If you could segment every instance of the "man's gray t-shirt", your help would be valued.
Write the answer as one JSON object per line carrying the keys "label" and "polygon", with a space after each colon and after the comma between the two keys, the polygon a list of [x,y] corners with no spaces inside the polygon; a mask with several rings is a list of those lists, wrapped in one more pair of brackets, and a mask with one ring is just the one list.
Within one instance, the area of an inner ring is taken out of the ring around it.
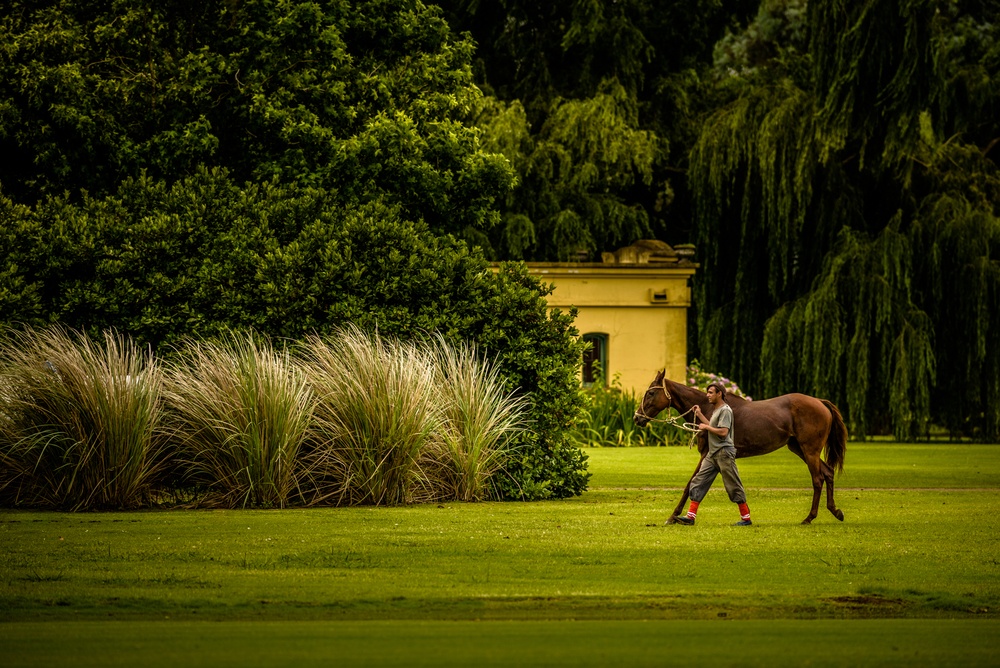
{"label": "man's gray t-shirt", "polygon": [[723,438],[708,431],[709,449],[709,453],[713,454],[724,447],[735,447],[733,437],[733,415],[731,407],[727,404],[723,402],[713,413],[710,419],[710,426],[714,428],[724,427],[729,429],[727,436]]}

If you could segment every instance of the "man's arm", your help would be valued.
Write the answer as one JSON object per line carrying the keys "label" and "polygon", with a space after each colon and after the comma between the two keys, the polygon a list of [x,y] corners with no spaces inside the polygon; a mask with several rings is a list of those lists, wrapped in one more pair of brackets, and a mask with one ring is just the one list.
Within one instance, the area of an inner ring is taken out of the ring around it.
{"label": "man's arm", "polygon": [[707,431],[720,437],[725,438],[728,434],[730,430],[728,427],[713,427],[709,424],[705,423],[702,423],[698,425],[699,430]]}

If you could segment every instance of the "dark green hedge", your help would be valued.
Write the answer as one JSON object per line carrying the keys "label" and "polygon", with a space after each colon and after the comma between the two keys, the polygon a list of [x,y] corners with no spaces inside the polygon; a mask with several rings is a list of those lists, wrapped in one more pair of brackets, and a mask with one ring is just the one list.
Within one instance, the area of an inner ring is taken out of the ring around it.
{"label": "dark green hedge", "polygon": [[499,359],[510,386],[531,395],[533,427],[510,460],[501,488],[508,499],[578,495],[587,484],[586,456],[568,442],[568,431],[580,407],[577,376],[581,350],[570,314],[547,311],[544,298],[548,291],[519,264],[505,265],[495,272],[481,254],[450,236],[434,236],[424,224],[405,220],[399,208],[377,201],[345,211],[325,190],[277,183],[239,185],[223,170],[203,170],[172,185],[146,177],[125,180],[115,195],[72,203],[61,197],[48,198],[31,208],[0,198],[0,256],[7,258],[0,271],[0,312],[5,325],[60,323],[92,334],[114,327],[162,355],[185,337],[212,337],[231,328],[249,328],[293,341],[311,332],[323,333],[350,322],[380,334],[409,338],[440,332],[450,341],[467,340]]}

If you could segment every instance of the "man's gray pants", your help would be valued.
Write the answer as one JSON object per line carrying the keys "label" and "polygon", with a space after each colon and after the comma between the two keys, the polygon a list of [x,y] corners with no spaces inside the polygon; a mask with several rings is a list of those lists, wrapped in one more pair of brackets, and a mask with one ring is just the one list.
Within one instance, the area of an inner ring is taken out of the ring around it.
{"label": "man's gray pants", "polygon": [[731,501],[738,504],[747,502],[743,485],[736,465],[735,448],[729,447],[723,447],[714,453],[706,455],[691,483],[690,490],[690,497],[692,501],[701,502],[714,482],[718,474],[721,472],[726,491]]}

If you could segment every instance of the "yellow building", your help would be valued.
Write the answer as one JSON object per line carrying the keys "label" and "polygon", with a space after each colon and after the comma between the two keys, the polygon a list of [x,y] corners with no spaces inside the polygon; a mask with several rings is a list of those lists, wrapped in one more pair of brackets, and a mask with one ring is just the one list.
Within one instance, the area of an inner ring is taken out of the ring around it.
{"label": "yellow building", "polygon": [[659,369],[665,368],[669,378],[682,380],[685,376],[687,357],[687,312],[691,302],[690,280],[698,265],[687,259],[694,253],[691,247],[672,248],[660,241],[641,241],[613,253],[604,253],[600,263],[527,263],[528,270],[544,283],[554,284],[554,292],[548,299],[549,306],[565,310],[576,306],[578,315],[575,323],[583,338],[592,344],[591,353],[584,358],[583,383],[593,382],[599,368],[607,380],[619,376],[622,387],[642,394]]}

